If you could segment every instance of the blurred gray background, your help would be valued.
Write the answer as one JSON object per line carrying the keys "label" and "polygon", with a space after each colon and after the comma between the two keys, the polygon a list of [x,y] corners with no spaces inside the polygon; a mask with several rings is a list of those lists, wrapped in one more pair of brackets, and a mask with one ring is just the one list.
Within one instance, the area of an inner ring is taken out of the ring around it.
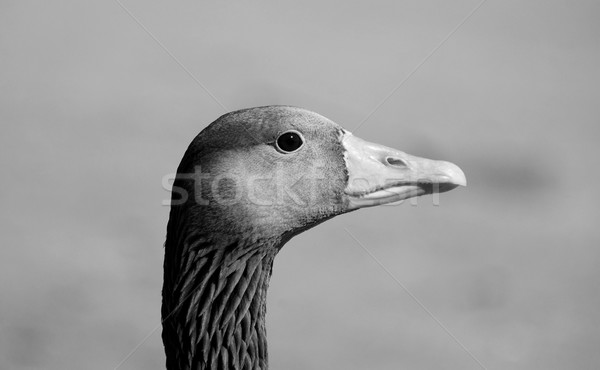
{"label": "blurred gray background", "polygon": [[[162,186],[162,177],[174,172],[187,145],[200,130],[226,111],[258,105],[286,104],[304,107],[325,115],[361,137],[417,155],[453,161],[465,169],[470,185],[442,195],[436,207],[431,196],[418,199],[418,203],[369,209],[336,218],[290,241],[277,258],[269,292],[268,325],[272,369],[480,369],[480,365],[346,233],[347,228],[487,369],[596,369],[600,367],[600,236],[598,218],[600,83],[600,1],[487,1],[415,71],[416,67],[478,6],[479,1],[392,1],[353,3],[338,1],[189,1],[171,2],[120,0],[142,27],[116,1],[5,1],[0,2],[0,156],[2,183],[0,217],[0,369],[113,369],[142,342],[119,369],[159,369],[165,366],[159,326],[163,247],[168,208],[160,204],[170,195]],[[202,85],[226,108],[215,102]]]}

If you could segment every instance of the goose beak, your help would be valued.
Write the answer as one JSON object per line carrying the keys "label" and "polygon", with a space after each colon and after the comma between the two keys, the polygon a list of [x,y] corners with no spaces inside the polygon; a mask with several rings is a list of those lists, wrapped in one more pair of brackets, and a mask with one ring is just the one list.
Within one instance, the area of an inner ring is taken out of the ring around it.
{"label": "goose beak", "polygon": [[402,200],[426,194],[446,192],[460,186],[467,186],[467,181],[464,172],[456,165],[450,162],[433,160],[413,156],[397,150],[363,140],[345,131],[342,141],[345,151],[345,158],[348,174],[348,181],[345,192],[349,199],[349,210],[385,204]]}

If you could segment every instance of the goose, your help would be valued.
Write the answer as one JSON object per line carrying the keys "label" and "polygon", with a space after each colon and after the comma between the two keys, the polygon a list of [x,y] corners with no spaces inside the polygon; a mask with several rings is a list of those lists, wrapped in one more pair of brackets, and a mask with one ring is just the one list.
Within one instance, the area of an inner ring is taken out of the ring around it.
{"label": "goose", "polygon": [[171,203],[165,246],[164,281],[162,292],[162,335],[168,369],[269,369],[265,322],[267,290],[275,256],[292,237],[338,215],[366,207],[381,205],[435,192],[444,192],[466,184],[465,175],[459,167],[449,162],[425,159],[360,139],[325,117],[305,109],[288,106],[267,106],[240,110],[225,114],[201,131],[192,141],[181,160],[172,188]]}

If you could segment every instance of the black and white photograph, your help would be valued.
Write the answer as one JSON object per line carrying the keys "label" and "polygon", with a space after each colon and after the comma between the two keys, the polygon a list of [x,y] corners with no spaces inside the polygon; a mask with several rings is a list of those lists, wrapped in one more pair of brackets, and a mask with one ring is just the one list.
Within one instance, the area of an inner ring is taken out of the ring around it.
{"label": "black and white photograph", "polygon": [[596,188],[600,181],[600,1],[408,0],[367,2],[317,1],[73,1],[0,1],[0,161],[2,181],[0,219],[0,369],[180,370],[551,370],[600,368],[600,205]]}

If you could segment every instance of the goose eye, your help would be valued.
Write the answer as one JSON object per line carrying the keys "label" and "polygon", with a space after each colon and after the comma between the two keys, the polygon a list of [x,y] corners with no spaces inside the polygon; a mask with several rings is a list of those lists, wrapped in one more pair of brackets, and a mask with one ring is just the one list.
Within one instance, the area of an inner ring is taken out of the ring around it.
{"label": "goose eye", "polygon": [[293,152],[297,150],[302,146],[304,142],[303,138],[299,132],[293,131],[289,131],[284,133],[279,136],[276,142],[277,146],[280,151],[288,153]]}

